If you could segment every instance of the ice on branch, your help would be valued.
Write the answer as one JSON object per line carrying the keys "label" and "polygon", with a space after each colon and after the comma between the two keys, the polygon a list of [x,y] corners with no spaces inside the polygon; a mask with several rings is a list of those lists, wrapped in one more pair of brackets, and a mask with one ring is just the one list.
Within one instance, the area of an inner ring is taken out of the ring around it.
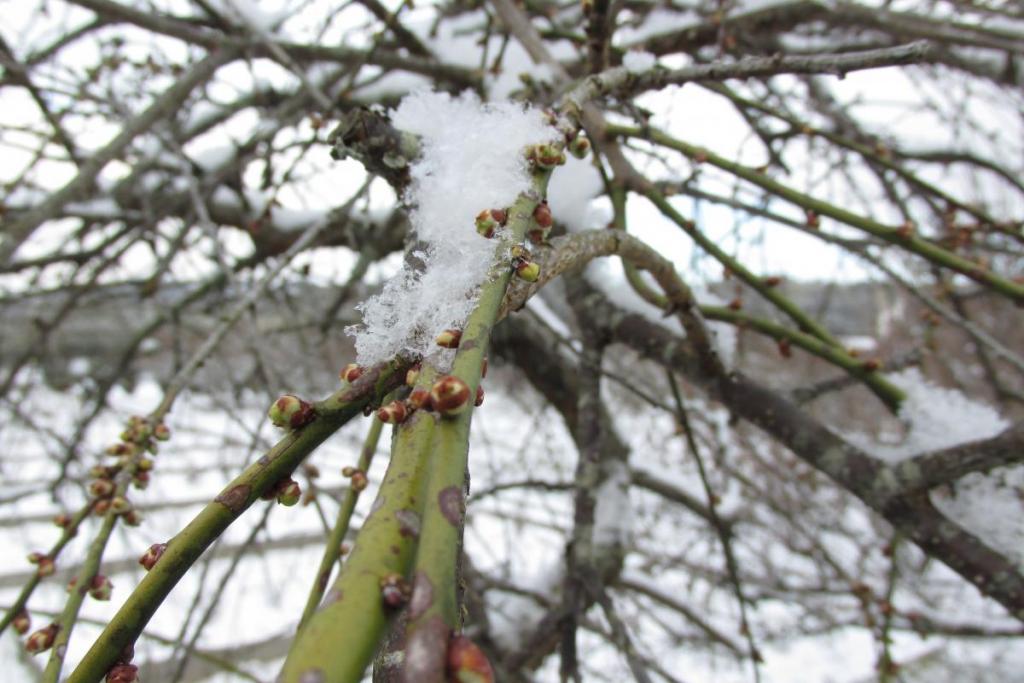
{"label": "ice on branch", "polygon": [[360,305],[364,324],[347,329],[355,338],[358,362],[365,366],[403,353],[426,354],[434,350],[434,337],[445,328],[461,328],[476,301],[479,285],[486,276],[494,256],[495,242],[479,236],[473,222],[482,209],[507,207],[530,186],[530,175],[523,151],[528,145],[551,140],[557,135],[540,111],[512,103],[485,104],[469,93],[456,98],[444,93],[420,92],[405,97],[392,117],[393,126],[421,137],[421,156],[411,169],[412,182],[406,200],[413,207],[410,219],[426,265],[422,272],[415,272],[407,265],[385,285],[381,293]]}

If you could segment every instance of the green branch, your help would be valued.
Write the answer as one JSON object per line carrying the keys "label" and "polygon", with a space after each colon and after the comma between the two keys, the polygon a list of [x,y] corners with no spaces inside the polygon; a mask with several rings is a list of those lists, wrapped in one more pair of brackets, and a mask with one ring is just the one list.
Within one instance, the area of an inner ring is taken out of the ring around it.
{"label": "green branch", "polygon": [[620,126],[609,126],[608,133],[614,135],[641,138],[677,151],[693,159],[699,159],[718,167],[763,189],[769,193],[818,215],[830,217],[840,222],[865,232],[927,260],[935,265],[955,271],[1017,302],[1024,302],[1024,286],[990,272],[985,267],[959,256],[927,240],[899,228],[890,227],[795,190],[772,179],[758,171],[722,157],[708,150],[673,138],[655,129]]}
{"label": "green branch", "polygon": [[188,571],[211,543],[215,540],[254,502],[292,472],[319,445],[350,419],[360,414],[365,406],[380,400],[400,382],[405,370],[401,363],[389,362],[367,370],[363,377],[315,406],[317,418],[299,430],[290,432],[269,451],[234,480],[180,532],[168,542],[163,555],[132,593],[68,679],[68,683],[94,683],[100,680],[116,662],[126,647],[133,644],[152,616],[183,575]]}
{"label": "green branch", "polygon": [[395,433],[389,466],[369,516],[360,530],[354,549],[318,611],[314,612],[291,646],[279,680],[283,683],[300,683],[307,680],[336,681],[359,681],[372,658],[393,613],[383,604],[381,580],[394,575],[404,577],[407,573],[415,551],[420,525],[425,463],[436,417],[424,411],[416,411]]}
{"label": "green branch", "polygon": [[[301,630],[319,606],[334,565],[341,556],[341,546],[349,527],[351,519],[361,491],[356,486],[350,486],[346,490],[337,514],[335,523],[327,539],[322,559],[297,629]],[[382,431],[384,423],[377,419],[371,419],[370,428],[365,439],[356,468],[363,472],[368,472]]]}

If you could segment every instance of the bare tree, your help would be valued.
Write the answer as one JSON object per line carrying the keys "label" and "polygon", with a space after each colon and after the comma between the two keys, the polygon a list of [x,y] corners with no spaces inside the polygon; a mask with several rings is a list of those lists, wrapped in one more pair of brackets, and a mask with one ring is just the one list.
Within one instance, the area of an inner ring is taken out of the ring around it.
{"label": "bare tree", "polygon": [[[0,231],[0,428],[4,541],[32,554],[4,565],[1,628],[26,635],[17,665],[47,681],[203,680],[378,681],[785,680],[786,645],[867,634],[877,681],[1004,679],[1024,636],[1024,325],[1024,13],[1015,1],[687,0],[683,2],[457,3],[206,0],[35,0],[0,9],[2,224]],[[866,675],[850,653],[829,675],[846,681]]]}

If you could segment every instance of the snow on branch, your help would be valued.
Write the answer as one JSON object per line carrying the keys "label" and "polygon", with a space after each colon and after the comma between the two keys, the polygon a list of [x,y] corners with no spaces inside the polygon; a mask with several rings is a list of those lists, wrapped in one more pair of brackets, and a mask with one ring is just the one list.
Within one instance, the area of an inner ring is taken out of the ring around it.
{"label": "snow on branch", "polygon": [[354,337],[359,363],[366,366],[401,353],[423,355],[434,349],[433,338],[444,329],[461,327],[476,302],[477,287],[486,276],[494,254],[494,243],[480,236],[474,228],[474,219],[481,210],[507,207],[531,185],[524,147],[553,139],[557,132],[547,124],[541,111],[512,103],[484,104],[469,92],[456,98],[444,93],[420,92],[405,97],[391,119],[396,128],[421,137],[422,156],[411,166],[412,182],[405,199],[412,208],[411,221],[418,244],[413,260],[425,264],[422,272],[407,264],[387,283],[381,293],[360,305],[364,323],[346,330]]}

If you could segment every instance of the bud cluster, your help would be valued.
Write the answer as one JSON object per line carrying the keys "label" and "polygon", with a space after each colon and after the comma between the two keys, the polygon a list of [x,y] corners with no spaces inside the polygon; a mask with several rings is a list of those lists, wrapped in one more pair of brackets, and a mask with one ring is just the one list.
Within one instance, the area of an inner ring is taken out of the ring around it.
{"label": "bud cluster", "polygon": [[[109,578],[103,575],[98,574],[90,581],[89,585],[88,594],[95,599],[99,601],[109,601],[112,595],[113,585]],[[67,585],[66,589],[69,594],[74,590],[77,583],[77,577],[71,579]]]}
{"label": "bud cluster", "polygon": [[[94,466],[89,473],[94,479],[89,486],[90,495],[98,499],[94,505],[93,512],[98,515],[104,515],[111,507],[110,497],[115,493],[114,476],[123,469],[129,469],[133,472],[132,483],[139,490],[147,488],[150,478],[150,472],[154,466],[154,461],[142,454],[156,455],[158,451],[158,442],[170,440],[170,429],[163,423],[153,424],[152,420],[139,416],[132,416],[120,436],[121,441],[108,447],[106,453],[119,459],[114,466]],[[119,510],[118,514],[130,515],[134,510],[123,498],[115,507]],[[137,524],[141,518],[136,515],[132,521]]]}
{"label": "bud cluster", "polygon": [[561,146],[554,143],[541,143],[527,148],[526,156],[536,169],[544,171],[548,171],[566,163],[566,156]]}
{"label": "bud cluster", "polygon": [[498,229],[506,224],[508,216],[506,209],[485,209],[478,214],[475,219],[475,226],[478,233],[482,236],[488,239],[493,238]]}
{"label": "bud cluster", "polygon": [[342,469],[342,475],[351,480],[351,486],[354,492],[358,493],[366,489],[368,485],[368,478],[366,474],[362,469],[347,466]]}

